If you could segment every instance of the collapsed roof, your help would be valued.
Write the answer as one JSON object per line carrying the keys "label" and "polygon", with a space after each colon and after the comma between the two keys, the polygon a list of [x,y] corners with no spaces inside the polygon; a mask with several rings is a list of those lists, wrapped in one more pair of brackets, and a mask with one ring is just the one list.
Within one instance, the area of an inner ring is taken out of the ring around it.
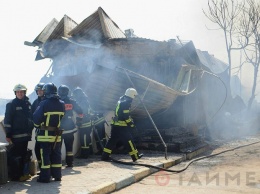
{"label": "collapsed roof", "polygon": [[[130,29],[125,34],[118,26],[106,13],[100,6],[95,12],[78,24],[66,15],[61,19],[59,23],[53,22],[46,27],[43,31],[46,35],[42,40],[38,35],[33,42],[39,42],[38,46],[39,48],[36,60],[47,58],[53,59],[51,76],[43,82],[52,80],[58,84],[66,84],[71,88],[78,86],[84,87],[85,90],[91,91],[90,96],[97,108],[103,108],[110,109],[117,100],[117,97],[124,92],[126,86],[131,86],[125,77],[120,78],[120,85],[118,80],[109,81],[111,76],[119,73],[114,69],[122,68],[132,71],[132,78],[143,87],[137,89],[143,92],[143,97],[148,97],[146,94],[149,93],[147,104],[152,104],[149,110],[153,113],[157,112],[160,108],[165,109],[175,100],[177,95],[187,95],[193,90],[196,84],[194,84],[199,76],[199,70],[208,70],[214,73],[221,74],[227,70],[228,65],[222,62],[206,52],[196,49],[192,41],[179,44],[176,40],[172,39],[168,41],[159,41],[138,37]],[[105,74],[99,75],[101,67],[108,68]],[[109,89],[113,90],[106,93],[107,95],[105,100],[101,93]],[[138,104],[137,110],[142,112],[142,106]],[[163,96],[163,94],[167,94],[164,99],[157,96]],[[151,84],[156,87],[149,88]],[[101,99],[103,104],[99,103]],[[161,107],[157,105],[161,103]],[[161,102],[167,102],[166,104]]]}

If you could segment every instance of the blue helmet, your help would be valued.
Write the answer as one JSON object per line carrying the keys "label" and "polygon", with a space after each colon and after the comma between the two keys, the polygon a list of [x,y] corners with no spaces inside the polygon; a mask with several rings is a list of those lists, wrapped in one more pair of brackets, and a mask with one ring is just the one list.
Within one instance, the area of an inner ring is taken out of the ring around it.
{"label": "blue helmet", "polygon": [[61,99],[65,99],[68,95],[70,90],[68,86],[64,85],[61,85],[58,89],[58,95],[59,95]]}
{"label": "blue helmet", "polygon": [[38,83],[35,87],[34,89],[37,95],[38,95],[37,91],[38,93],[38,90],[42,90],[42,89],[45,84],[46,83]]}
{"label": "blue helmet", "polygon": [[42,89],[44,92],[44,94],[46,98],[50,98],[54,97],[57,98],[58,96],[57,91],[57,87],[52,83],[48,83],[44,84],[44,85]]}

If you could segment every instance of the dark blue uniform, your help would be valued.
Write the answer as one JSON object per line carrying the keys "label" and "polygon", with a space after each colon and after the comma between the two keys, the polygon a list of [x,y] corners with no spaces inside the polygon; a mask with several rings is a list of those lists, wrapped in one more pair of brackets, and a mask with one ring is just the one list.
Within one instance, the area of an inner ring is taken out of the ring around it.
{"label": "dark blue uniform", "polygon": [[62,136],[62,137],[64,140],[65,147],[66,149],[66,163],[68,167],[72,167],[73,165],[73,148],[74,138],[74,134],[77,130],[76,126],[73,120],[73,111],[75,111],[78,115],[78,116],[82,118],[83,116],[83,112],[81,108],[76,102],[76,101],[68,97],[65,97],[63,100],[65,104],[65,114],[61,121],[61,125],[60,128],[64,130]]}
{"label": "dark blue uniform", "polygon": [[5,114],[4,123],[7,138],[11,138],[11,140],[14,146],[13,147],[8,154],[8,164],[10,164],[9,174],[11,178],[15,180],[22,176],[29,173],[27,168],[27,172],[24,172],[24,165],[29,162],[30,158],[27,158],[27,153],[28,141],[30,141],[33,127],[32,117],[31,104],[26,96],[22,99],[15,98],[10,102],[6,104],[6,110]]}
{"label": "dark blue uniform", "polygon": [[[34,149],[37,160],[39,167],[41,166],[41,162],[40,149],[39,143],[37,141],[37,135],[40,131],[40,129],[39,128],[35,128],[35,145]],[[41,97],[37,96],[39,97],[33,102],[32,107],[32,113],[34,113],[40,103],[44,98],[45,97]]]}
{"label": "dark blue uniform", "polygon": [[61,150],[61,134],[59,129],[62,118],[65,112],[64,102],[58,99],[58,97],[52,97],[46,99],[41,102],[36,110],[33,115],[33,120],[36,128],[42,128],[37,136],[37,141],[39,142],[40,146],[41,162],[42,160],[41,166],[41,170],[39,178],[39,182],[49,182],[51,176],[56,179],[61,179],[61,169],[62,165]]}
{"label": "dark blue uniform", "polygon": [[91,125],[90,114],[92,111],[89,104],[87,96],[83,95],[78,97],[77,96],[76,100],[79,106],[82,108],[84,116],[83,115],[82,125],[78,127],[80,140],[81,152],[79,157],[84,158],[88,158],[89,154],[93,153],[92,152],[92,147],[91,138],[90,136],[92,127]]}
{"label": "dark blue uniform", "polygon": [[122,96],[119,100],[116,107],[115,112],[115,116],[111,124],[111,135],[104,149],[103,148],[102,160],[108,160],[110,155],[118,142],[121,141],[124,145],[125,147],[128,151],[133,161],[135,161],[140,158],[132,137],[131,132],[132,131],[134,126],[132,118],[130,116],[130,109],[132,101],[132,99],[126,96]]}
{"label": "dark blue uniform", "polygon": [[103,115],[95,115],[93,110],[91,108],[88,101],[88,97],[82,91],[81,95],[75,96],[76,101],[81,108],[82,108],[84,116],[83,117],[82,124],[79,128],[79,133],[81,148],[80,158],[88,158],[89,155],[92,154],[93,149],[92,148],[92,144],[91,137],[90,135],[92,131],[93,125],[96,127],[99,137],[98,139],[97,134],[94,134],[98,149],[102,150],[99,140],[100,139],[103,146],[106,142],[105,133],[105,129],[104,125],[105,121]]}

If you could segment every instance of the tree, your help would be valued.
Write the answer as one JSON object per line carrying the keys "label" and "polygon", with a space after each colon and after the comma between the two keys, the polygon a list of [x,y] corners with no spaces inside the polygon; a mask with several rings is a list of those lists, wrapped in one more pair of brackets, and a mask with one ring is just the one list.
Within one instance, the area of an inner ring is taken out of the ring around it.
{"label": "tree", "polygon": [[242,12],[240,20],[239,33],[241,35],[239,39],[239,42],[243,49],[245,57],[247,63],[252,65],[254,70],[253,73],[254,74],[251,95],[248,102],[248,109],[251,109],[251,107],[256,95],[256,89],[257,83],[258,73],[260,62],[260,3],[253,0],[247,0],[247,6],[245,6]]}
{"label": "tree", "polygon": [[226,49],[228,58],[229,70],[229,80],[231,77],[231,69],[232,65],[231,54],[232,50],[242,49],[237,47],[237,45],[234,45],[234,40],[238,32],[237,31],[237,27],[239,16],[239,15],[243,9],[244,3],[240,3],[236,0],[208,0],[208,7],[209,9],[207,13],[204,9],[203,11],[204,15],[212,22],[218,25],[223,32],[224,34]]}

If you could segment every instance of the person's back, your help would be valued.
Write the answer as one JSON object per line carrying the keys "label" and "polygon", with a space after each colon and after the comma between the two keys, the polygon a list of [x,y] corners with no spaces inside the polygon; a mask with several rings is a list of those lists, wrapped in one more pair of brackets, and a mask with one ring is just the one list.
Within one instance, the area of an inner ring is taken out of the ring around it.
{"label": "person's back", "polygon": [[89,104],[88,98],[87,96],[80,87],[78,87],[73,90],[73,94],[72,95],[73,97],[81,108],[82,108],[83,114],[82,124],[78,127],[78,129],[80,140],[81,149],[80,150],[80,155],[77,157],[80,158],[88,158],[91,153],[93,152],[91,139],[90,135],[92,130],[91,115],[93,112]]}
{"label": "person's back", "polygon": [[58,95],[56,86],[52,83],[48,83],[43,86],[44,94],[46,99],[41,102],[35,111],[33,115],[33,119],[35,127],[40,128],[40,132],[37,136],[37,141],[39,144],[41,151],[41,160],[42,162],[40,170],[41,170],[39,178],[38,177],[37,182],[47,183],[50,182],[51,175],[56,181],[61,181],[61,166],[62,168],[61,159],[61,130],[59,129],[61,120],[64,115],[65,111],[65,107],[64,102],[60,100]]}
{"label": "person's back", "polygon": [[111,134],[105,147],[104,147],[101,159],[102,160],[107,161],[105,160],[110,160],[110,156],[117,143],[120,141],[122,142],[127,150],[133,161],[135,161],[139,159],[143,156],[143,154],[139,154],[133,141],[132,135],[131,134],[131,130],[133,130],[134,124],[132,119],[130,115],[130,110],[131,104],[133,100],[137,94],[137,91],[133,88],[128,88],[125,93],[125,95],[120,97],[115,109],[115,115],[111,124]]}
{"label": "person's back", "polygon": [[65,131],[63,131],[62,138],[64,141],[65,146],[66,150],[66,156],[65,160],[67,165],[67,167],[73,167],[74,156],[73,154],[74,134],[77,130],[75,123],[73,119],[73,112],[77,113],[77,117],[76,119],[78,122],[82,120],[83,114],[83,112],[81,108],[74,99],[73,99],[68,96],[70,91],[69,87],[65,85],[61,85],[58,89],[58,94],[60,98],[64,101],[65,105],[65,114],[61,121],[61,125],[60,128]]}

